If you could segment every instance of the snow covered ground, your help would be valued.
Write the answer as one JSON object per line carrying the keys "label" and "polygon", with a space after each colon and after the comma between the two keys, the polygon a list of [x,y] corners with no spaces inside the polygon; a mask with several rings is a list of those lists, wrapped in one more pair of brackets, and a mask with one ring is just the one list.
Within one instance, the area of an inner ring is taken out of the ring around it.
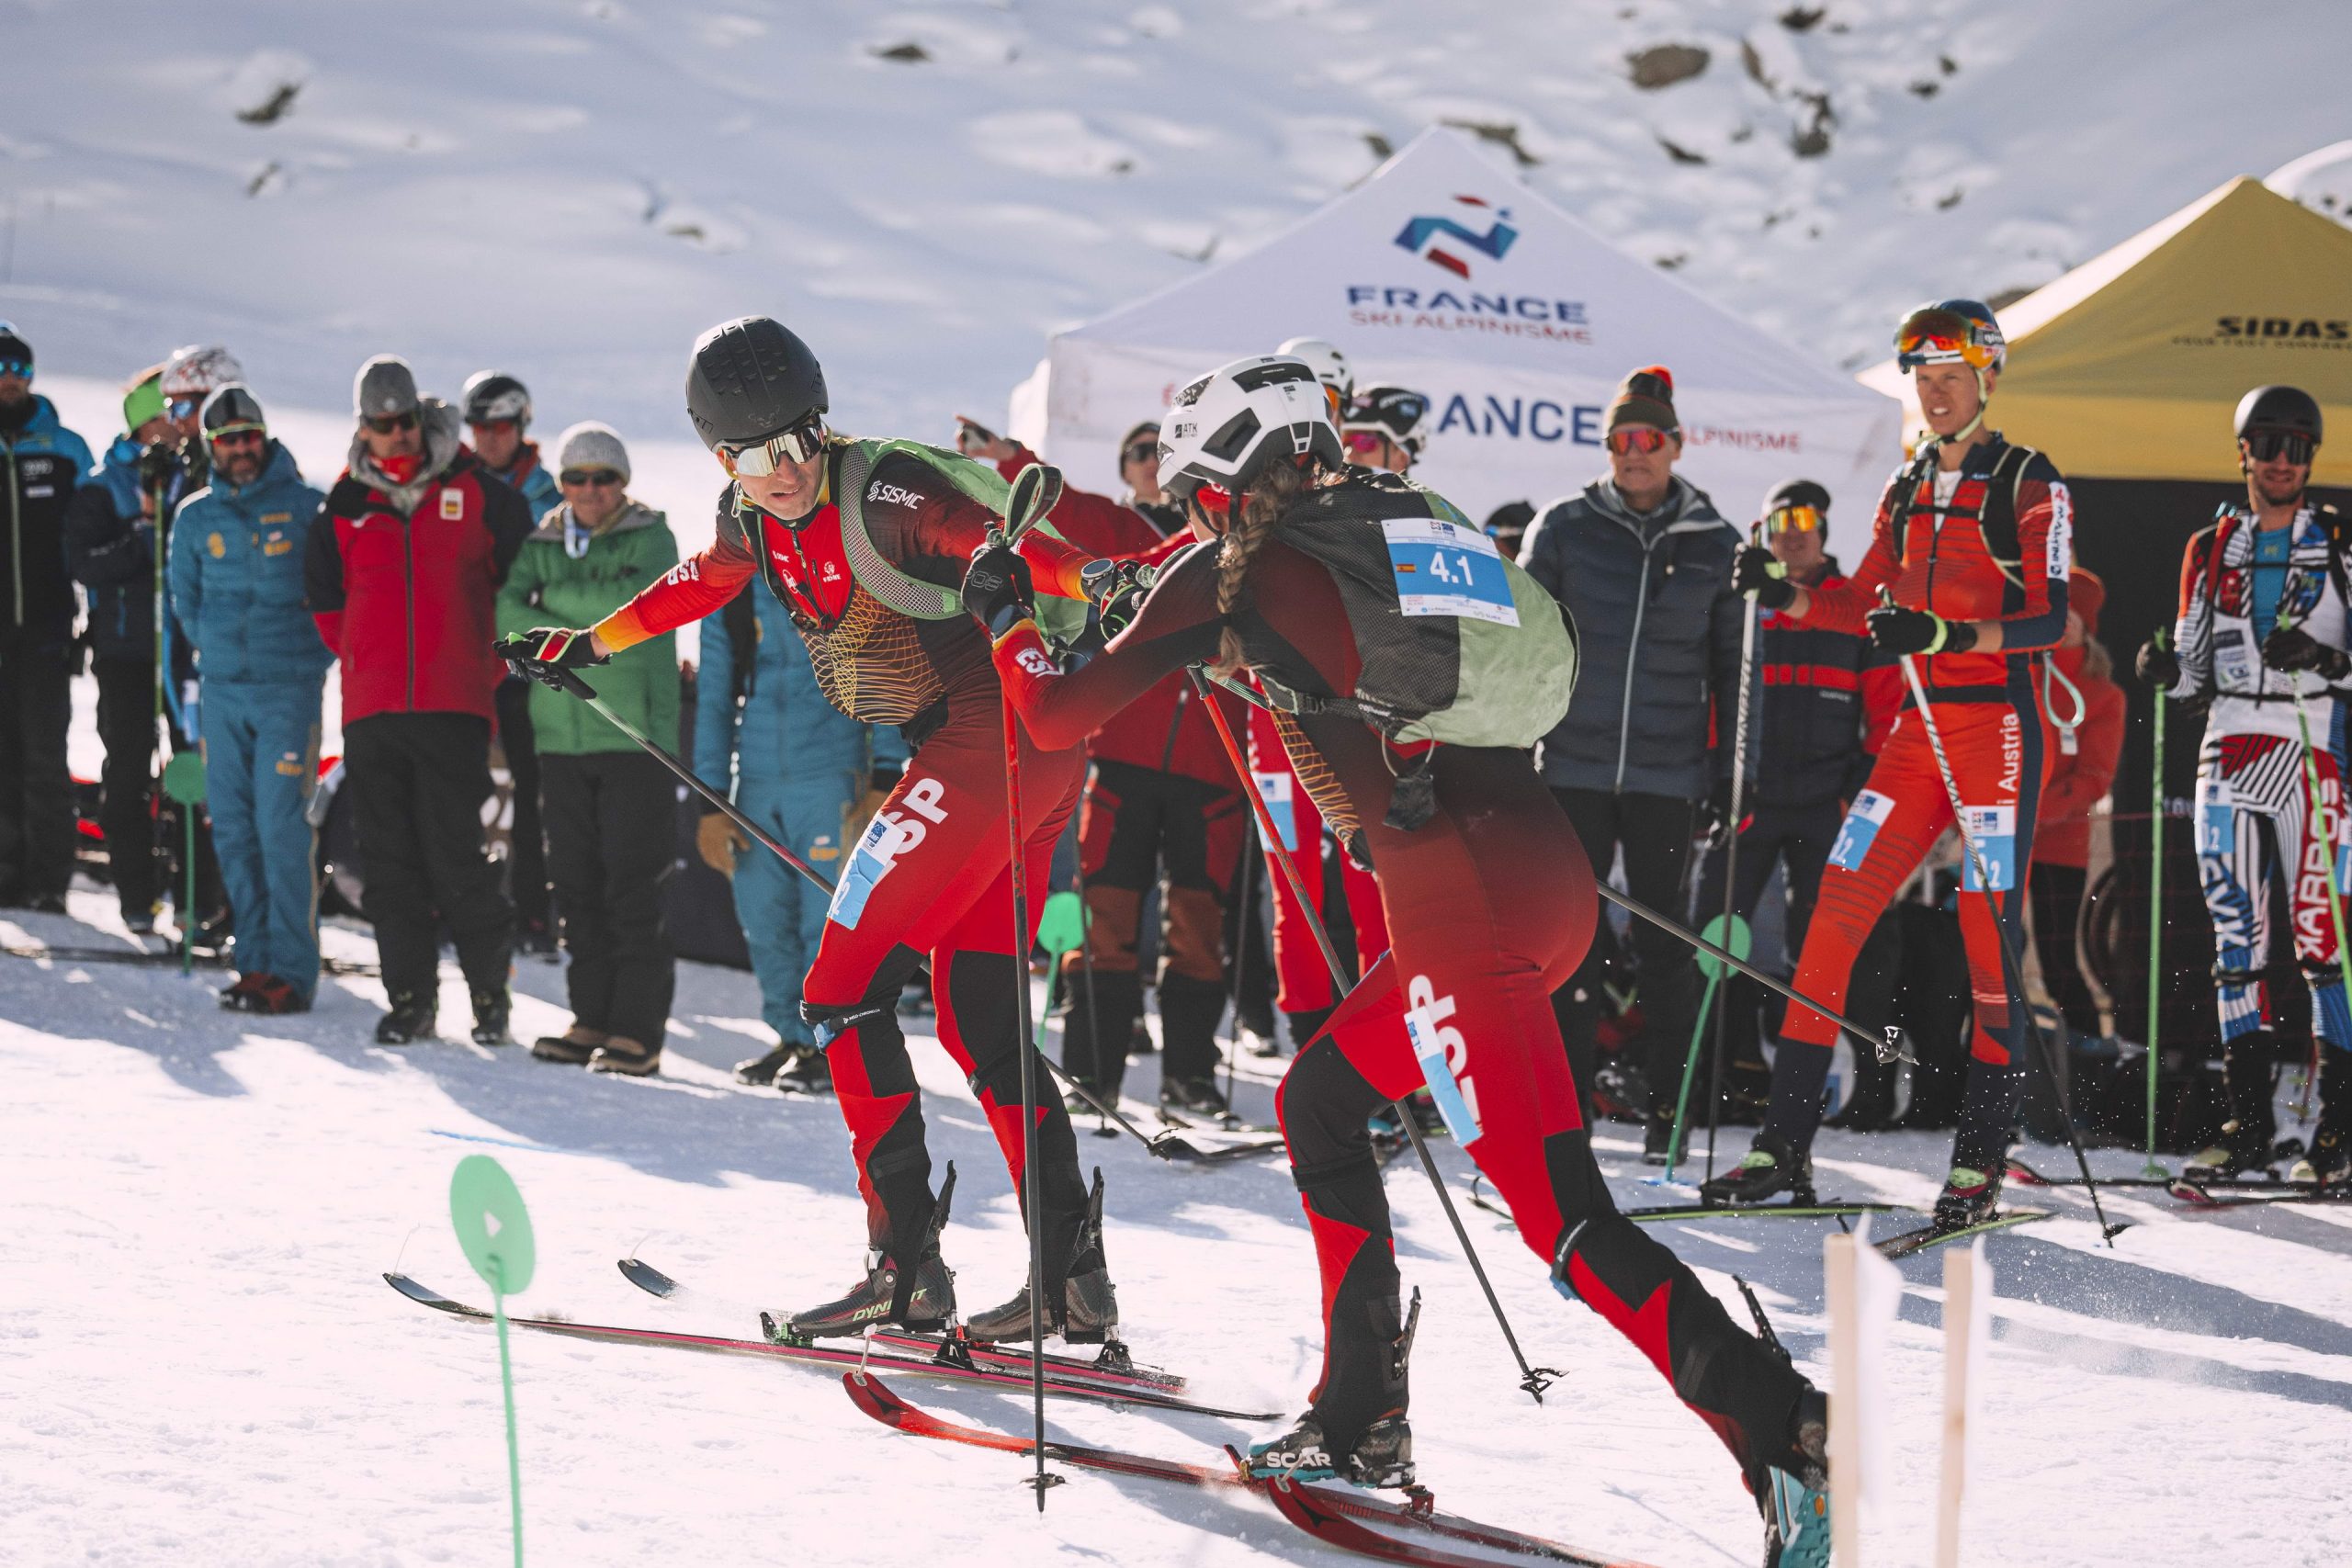
{"label": "snow covered ground", "polygon": [[[457,1043],[391,1051],[367,1043],[382,994],[368,978],[330,979],[311,1016],[261,1021],[219,1012],[209,979],[163,968],[0,958],[0,1069],[9,1086],[0,1168],[0,1453],[11,1564],[447,1564],[503,1562],[507,1508],[494,1335],[401,1301],[378,1277],[395,1266],[455,1296],[481,1297],[447,1224],[447,1174],[464,1154],[491,1152],[514,1174],[535,1216],[539,1275],[521,1304],[609,1321],[752,1330],[752,1309],[826,1297],[853,1275],[861,1230],[835,1108],[735,1087],[726,1066],[761,1043],[749,976],[689,966],[663,1077],[632,1083]],[[2340,1562],[2352,1537],[2352,1504],[2330,1468],[2352,1438],[2352,1213],[2306,1209],[2209,1218],[2115,1195],[2109,1205],[2136,1224],[2106,1251],[2078,1199],[2056,1196],[2063,1217],[1991,1241],[2000,1301],[1968,1562],[2012,1565]],[[803,1369],[518,1334],[514,1341],[529,1555],[541,1563],[1118,1562],[1129,1568],[1337,1559],[1250,1500],[1073,1472],[1039,1519],[1015,1460],[895,1435],[854,1410],[832,1378]],[[1661,1565],[1753,1563],[1758,1529],[1726,1458],[1633,1349],[1583,1307],[1562,1302],[1491,1215],[1464,1211],[1532,1359],[1567,1371],[1544,1406],[1526,1400],[1430,1194],[1407,1161],[1389,1173],[1408,1281],[1426,1293],[1413,1409],[1424,1476],[1449,1508]],[[1080,1138],[1109,1176],[1110,1254],[1136,1351],[1239,1406],[1295,1409],[1317,1364],[1312,1251],[1279,1162],[1195,1171],[1159,1166],[1125,1143]],[[948,1253],[968,1306],[1009,1295],[1024,1268],[1013,1208],[984,1123],[943,1052],[915,1042],[936,1150],[963,1173]],[[1802,1364],[1826,1379],[1819,1224],[1748,1222],[1668,1226],[1664,1235],[1737,1311],[1732,1270],[1754,1281]],[[1918,1515],[1874,1541],[1871,1564],[1927,1562],[1939,1373],[1939,1267],[1913,1260],[1888,1382]],[[1824,1134],[1826,1187],[1853,1195],[1924,1201],[1946,1139]],[[1057,1433],[1198,1460],[1257,1429],[1220,1421],[1055,1405]],[[105,895],[76,893],[72,917],[0,919],[0,944],[119,942]],[[635,1252],[729,1302],[692,1311],[637,1292],[612,1266]],[[561,972],[526,961],[518,977],[517,1033],[560,1023]],[[903,1392],[963,1418],[1017,1426],[1025,1402],[917,1385]],[[1621,1202],[1657,1201],[1627,1140],[1601,1140]],[[1250,1062],[1242,1109],[1267,1114],[1270,1077]],[[332,929],[331,956],[371,959],[363,933]],[[467,1016],[451,970],[442,1018]],[[1144,1058],[1130,1088],[1149,1094],[1157,1059]],[[1440,1163],[1460,1182],[1467,1162],[1442,1144]]]}

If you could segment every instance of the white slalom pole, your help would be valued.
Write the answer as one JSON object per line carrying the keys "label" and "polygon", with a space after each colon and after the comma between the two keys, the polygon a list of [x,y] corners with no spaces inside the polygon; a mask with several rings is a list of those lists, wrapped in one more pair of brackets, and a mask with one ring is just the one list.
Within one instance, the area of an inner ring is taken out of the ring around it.
{"label": "white slalom pole", "polygon": [[[1898,656],[1912,698],[1926,734],[1963,846],[1973,866],[2006,964],[2004,985],[2013,987],[2012,1005],[2023,1010],[2025,1025],[2041,1050],[2053,1089],[2062,1082],[2061,1063],[2022,995],[2024,966],[2003,921],[1998,898],[1982,849],[1968,822],[1967,813],[1929,705],[1914,654]],[[2068,1138],[2105,1239],[2111,1248],[2114,1237],[2124,1226],[2109,1224],[2082,1144],[2067,1117]],[[1892,590],[1882,583],[1879,595],[1882,607],[1894,608]]]}
{"label": "white slalom pole", "polygon": [[1972,1432],[1982,1389],[1984,1365],[1988,1350],[1993,1276],[1981,1236],[1970,1247],[1948,1249],[1944,1261],[1944,1356],[1940,1469],[1934,1568],[1959,1568],[1961,1524]]}

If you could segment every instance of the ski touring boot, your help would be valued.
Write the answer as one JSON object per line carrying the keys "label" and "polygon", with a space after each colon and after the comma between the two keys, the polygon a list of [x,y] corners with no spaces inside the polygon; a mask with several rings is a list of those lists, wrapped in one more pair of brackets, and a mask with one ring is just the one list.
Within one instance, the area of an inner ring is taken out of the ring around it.
{"label": "ski touring boot", "polygon": [[733,1066],[732,1074],[737,1082],[752,1087],[768,1087],[773,1085],[778,1072],[793,1061],[801,1048],[787,1043],[781,1043],[760,1056],[741,1060]]}
{"label": "ski touring boot", "polygon": [[2340,1185],[2352,1178],[2352,1139],[2347,1139],[2342,1129],[2323,1123],[2316,1131],[2308,1152],[2292,1166],[2287,1178],[2290,1181],[2318,1186]]}
{"label": "ski touring boot", "polygon": [[1973,1226],[1996,1217],[2005,1168],[1984,1170],[1954,1166],[1933,1208],[1932,1224],[1937,1232],[1947,1234]]}
{"label": "ski touring boot", "polygon": [[1702,1202],[1729,1206],[1759,1205],[1786,1193],[1791,1205],[1810,1205],[1817,1201],[1808,1154],[1797,1154],[1781,1137],[1768,1132],[1758,1133],[1750,1150],[1736,1167],[1700,1185]]}
{"label": "ski touring boot", "polygon": [[[1071,1345],[1118,1345],[1116,1293],[1108,1272],[1102,1244],[1102,1178],[1098,1167],[1083,1219],[1064,1269],[1058,1302],[1053,1302],[1054,1273],[1047,1272],[1048,1310],[1040,1315],[1046,1333]],[[1031,1292],[1026,1278],[1013,1298],[997,1308],[975,1314],[965,1323],[965,1337],[976,1343],[1026,1343],[1031,1335]]]}
{"label": "ski touring boot", "polygon": [[775,1344],[805,1344],[820,1338],[859,1336],[871,1327],[889,1325],[915,1333],[946,1332],[956,1317],[953,1272],[944,1262],[938,1240],[946,1222],[956,1179],[952,1162],[921,1245],[910,1249],[916,1260],[911,1269],[902,1269],[891,1251],[869,1247],[864,1278],[838,1299],[788,1315],[764,1312],[760,1316],[764,1336]]}
{"label": "ski touring boot", "polygon": [[1417,1483],[1410,1428],[1403,1402],[1408,1388],[1407,1372],[1420,1309],[1418,1289],[1400,1334],[1393,1343],[1384,1369],[1385,1393],[1397,1402],[1371,1421],[1352,1443],[1335,1449],[1317,1413],[1310,1408],[1286,1433],[1250,1447],[1244,1467],[1251,1479],[1272,1481],[1340,1479],[1367,1488],[1410,1488]]}
{"label": "ski touring boot", "polygon": [[2193,1155],[2183,1166],[2182,1179],[2195,1183],[2231,1179],[2245,1172],[2267,1170],[2273,1156],[2273,1143],[2268,1134],[2239,1118],[2224,1122],[2220,1140]]}
{"label": "ski touring boot", "polygon": [[1645,1164],[1662,1167],[1676,1164],[1688,1151],[1687,1131],[1679,1147],[1675,1139],[1676,1127],[1673,1114],[1653,1108],[1645,1119],[1644,1148],[1642,1157]]}
{"label": "ski touring boot", "polygon": [[1800,1400],[1794,1437],[1787,1452],[1765,1466],[1757,1499],[1766,1519],[1764,1568],[1830,1568],[1832,1532],[1826,1454],[1826,1397],[1816,1390],[1808,1389]]}

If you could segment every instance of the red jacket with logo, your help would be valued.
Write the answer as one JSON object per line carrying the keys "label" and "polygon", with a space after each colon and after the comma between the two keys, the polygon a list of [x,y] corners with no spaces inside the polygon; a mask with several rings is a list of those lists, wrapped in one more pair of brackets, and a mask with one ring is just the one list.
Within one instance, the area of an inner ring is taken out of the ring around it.
{"label": "red jacket with logo", "polygon": [[469,449],[461,446],[447,467],[424,484],[413,513],[404,513],[390,493],[346,469],[335,483],[306,544],[306,598],[324,641],[342,661],[343,719],[345,724],[385,712],[458,712],[494,717],[493,693],[505,671],[495,653],[494,595],[533,524],[528,506],[516,491],[492,477]]}

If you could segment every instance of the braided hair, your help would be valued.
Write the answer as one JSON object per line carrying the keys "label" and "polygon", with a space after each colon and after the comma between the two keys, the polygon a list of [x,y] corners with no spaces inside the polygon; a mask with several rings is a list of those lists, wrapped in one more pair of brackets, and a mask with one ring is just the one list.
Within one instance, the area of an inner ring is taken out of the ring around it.
{"label": "braided hair", "polygon": [[1249,605],[1247,578],[1253,557],[1272,536],[1282,516],[1293,501],[1315,483],[1318,464],[1278,461],[1269,464],[1242,495],[1238,510],[1232,513],[1217,555],[1217,607],[1220,621],[1219,653],[1211,669],[1227,679],[1236,677],[1246,665],[1242,636],[1236,620],[1238,613]]}

